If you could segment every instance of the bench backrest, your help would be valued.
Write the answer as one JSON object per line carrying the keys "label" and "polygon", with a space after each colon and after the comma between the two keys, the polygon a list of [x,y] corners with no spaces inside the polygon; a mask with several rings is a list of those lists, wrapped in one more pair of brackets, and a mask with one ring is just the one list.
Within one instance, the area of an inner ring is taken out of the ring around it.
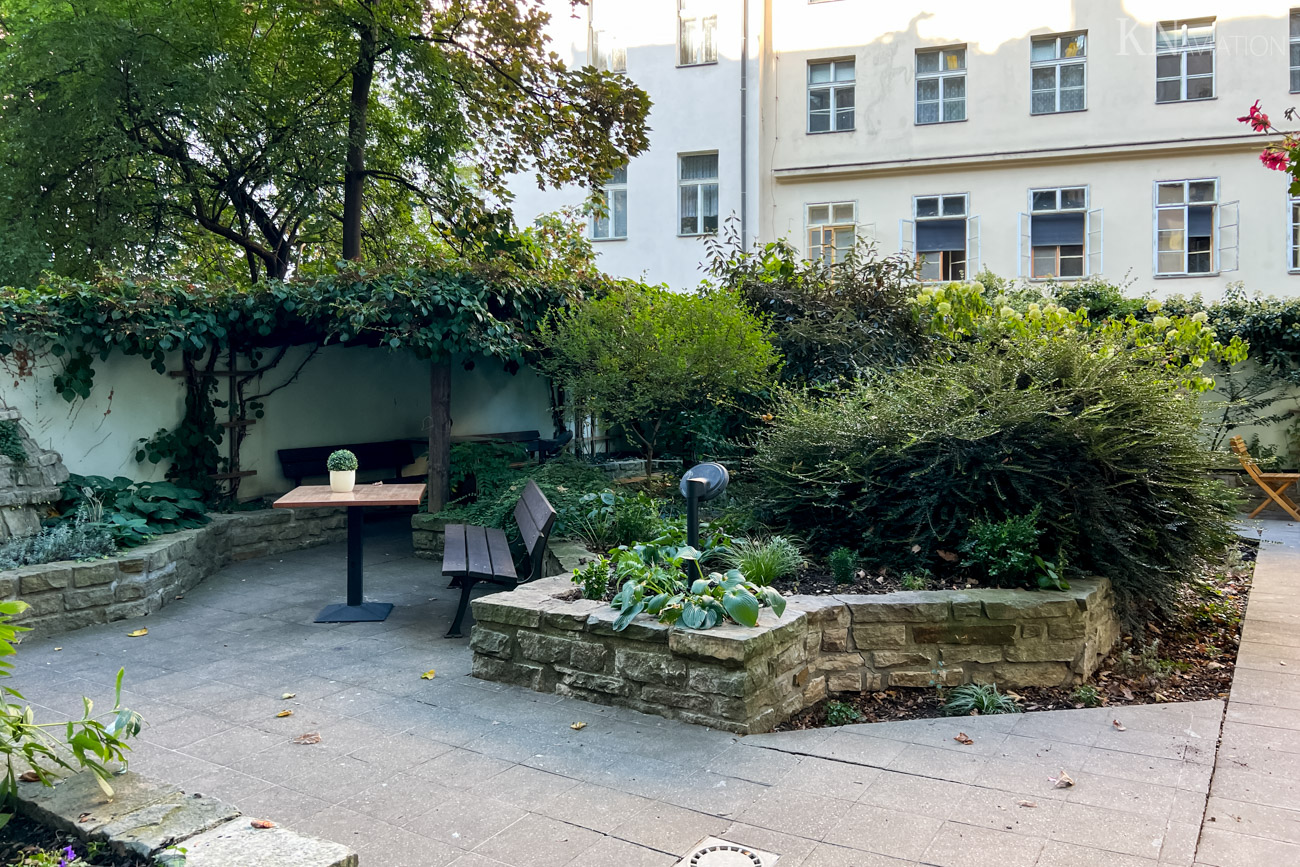
{"label": "bench backrest", "polygon": [[520,582],[536,580],[541,577],[548,540],[557,518],[557,512],[531,478],[526,484],[523,492],[514,509],[514,515],[527,558],[527,577],[521,576]]}

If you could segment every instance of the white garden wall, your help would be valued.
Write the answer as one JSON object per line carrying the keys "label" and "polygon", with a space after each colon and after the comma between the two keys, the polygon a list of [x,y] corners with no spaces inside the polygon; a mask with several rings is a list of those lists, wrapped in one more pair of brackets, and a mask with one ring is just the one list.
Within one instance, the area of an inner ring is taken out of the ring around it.
{"label": "white garden wall", "polygon": [[[250,429],[241,451],[241,467],[258,471],[240,485],[241,497],[287,490],[292,485],[280,475],[276,449],[427,436],[429,365],[407,352],[333,346],[322,349],[303,369],[297,380],[265,400],[266,416]],[[95,363],[95,385],[88,400],[69,404],[52,389],[52,378],[58,367],[42,362],[34,376],[20,378],[7,371],[0,385],[0,399],[21,412],[25,426],[39,445],[60,452],[70,472],[147,479],[160,478],[164,468],[134,462],[138,439],[175,426],[181,418],[184,400],[183,380],[154,372],[143,358],[115,355]],[[527,368],[512,377],[498,361],[479,358],[469,372],[459,363],[452,368],[452,435],[535,429],[548,436],[552,431],[547,380]],[[255,391],[265,391],[284,382],[307,354],[307,347],[296,347]],[[179,358],[168,367],[179,370]]]}

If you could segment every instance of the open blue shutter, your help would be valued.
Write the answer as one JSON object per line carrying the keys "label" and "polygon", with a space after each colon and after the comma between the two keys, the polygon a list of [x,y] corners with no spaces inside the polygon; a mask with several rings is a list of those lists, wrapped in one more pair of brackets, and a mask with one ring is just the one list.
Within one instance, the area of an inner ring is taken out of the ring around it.
{"label": "open blue shutter", "polygon": [[1085,242],[1085,213],[1058,213],[1036,214],[1032,216],[1031,227],[1031,245],[1035,247],[1042,246],[1082,246]]}
{"label": "open blue shutter", "polygon": [[916,253],[962,250],[966,249],[966,219],[942,219],[919,221],[916,225]]}

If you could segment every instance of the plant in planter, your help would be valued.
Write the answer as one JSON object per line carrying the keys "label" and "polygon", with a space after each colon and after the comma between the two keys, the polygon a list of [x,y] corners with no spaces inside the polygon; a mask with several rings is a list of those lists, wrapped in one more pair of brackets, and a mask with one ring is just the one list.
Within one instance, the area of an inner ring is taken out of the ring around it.
{"label": "plant in planter", "polygon": [[352,492],[355,484],[355,474],[358,467],[358,462],[354,453],[344,448],[333,452],[328,456],[326,464],[330,475],[330,487],[333,492],[342,493]]}

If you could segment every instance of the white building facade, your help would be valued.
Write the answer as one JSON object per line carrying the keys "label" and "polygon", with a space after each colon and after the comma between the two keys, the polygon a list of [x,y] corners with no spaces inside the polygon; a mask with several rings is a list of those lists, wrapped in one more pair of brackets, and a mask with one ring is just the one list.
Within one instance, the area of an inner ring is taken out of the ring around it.
{"label": "white building facade", "polygon": [[[841,256],[854,242],[873,241],[882,252],[915,255],[930,280],[965,279],[986,268],[1004,277],[1069,279],[1097,275],[1158,292],[1218,296],[1232,281],[1275,295],[1300,292],[1300,206],[1290,200],[1287,175],[1266,170],[1257,159],[1265,140],[1236,119],[1258,98],[1279,125],[1300,88],[1300,9],[1272,0],[1013,0],[980,4],[952,0],[891,4],[862,0],[599,0],[575,19],[558,0],[553,30],[560,53],[626,72],[653,99],[651,147],[604,191],[608,218],[593,219],[591,229],[605,270],[684,288],[700,281],[701,237],[732,220],[750,243],[785,238],[807,256]],[[515,211],[520,219],[585,199],[586,191],[527,192],[521,183]]]}

